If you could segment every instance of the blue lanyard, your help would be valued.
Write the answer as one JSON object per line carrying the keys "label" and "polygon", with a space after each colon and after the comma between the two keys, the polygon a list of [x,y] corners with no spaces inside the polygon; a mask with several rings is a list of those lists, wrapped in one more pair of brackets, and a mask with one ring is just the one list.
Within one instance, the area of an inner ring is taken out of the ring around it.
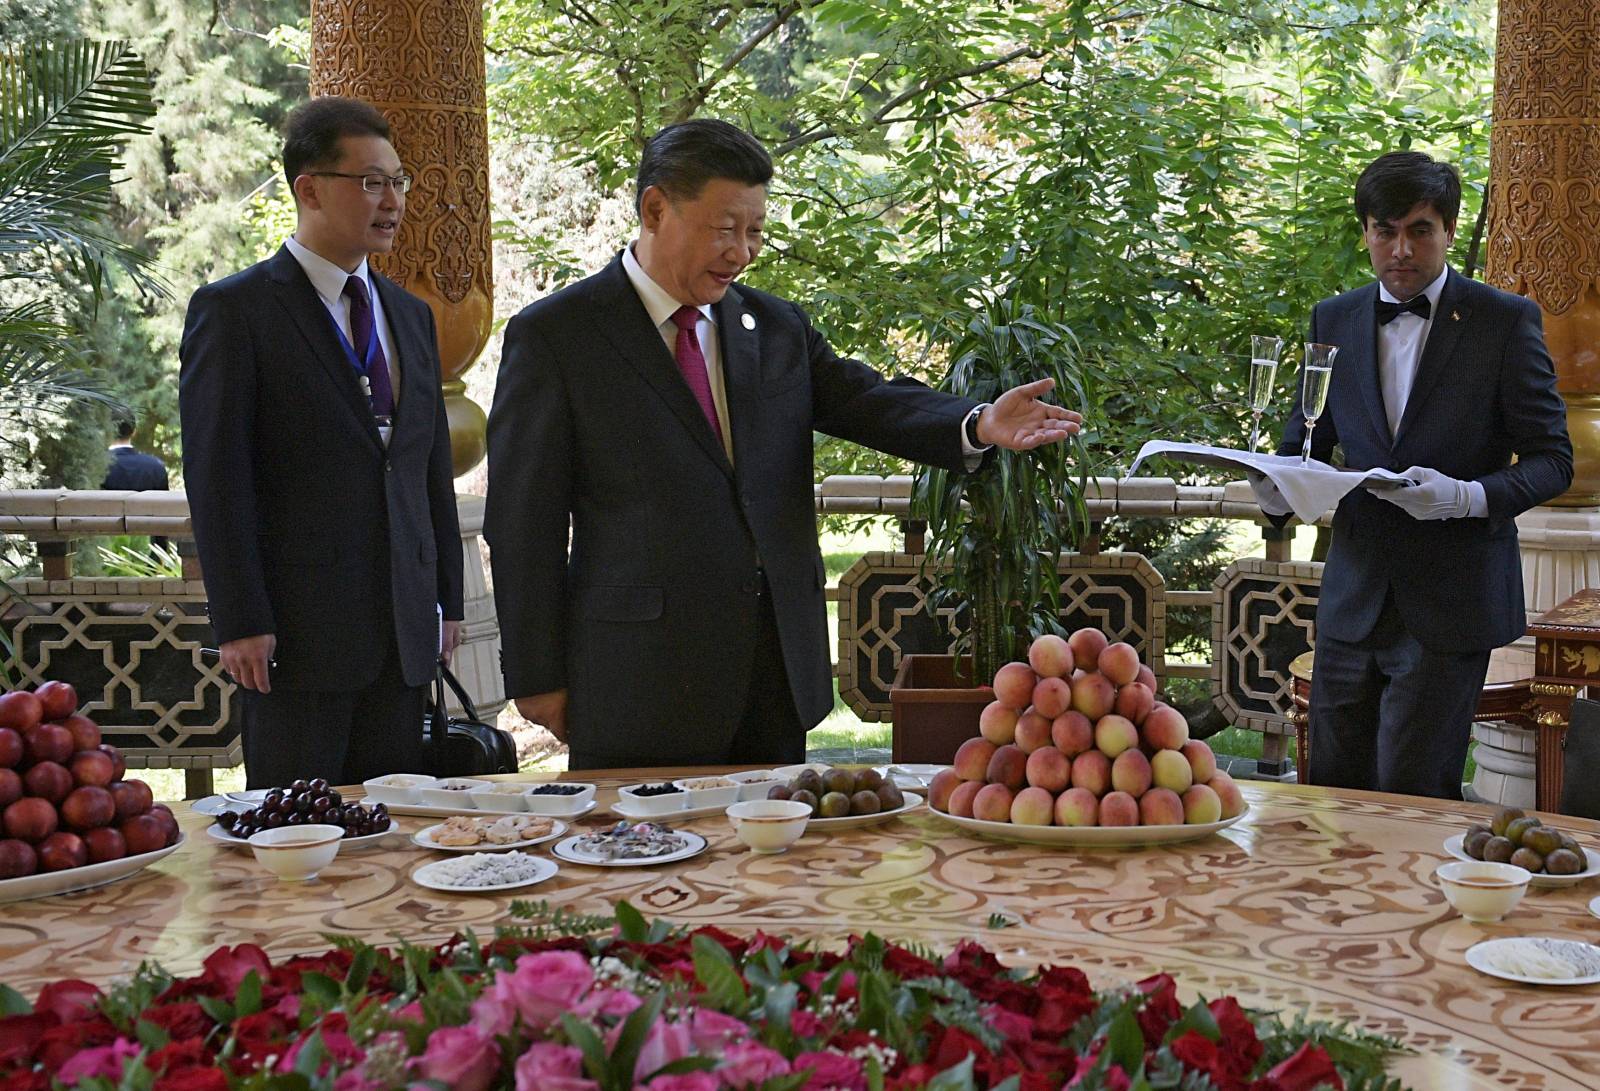
{"label": "blue lanyard", "polygon": [[358,374],[370,376],[374,358],[380,346],[376,312],[373,313],[373,326],[372,337],[367,347],[364,362],[357,354],[350,340],[334,317],[333,313],[329,311],[329,317],[341,347],[348,361]]}

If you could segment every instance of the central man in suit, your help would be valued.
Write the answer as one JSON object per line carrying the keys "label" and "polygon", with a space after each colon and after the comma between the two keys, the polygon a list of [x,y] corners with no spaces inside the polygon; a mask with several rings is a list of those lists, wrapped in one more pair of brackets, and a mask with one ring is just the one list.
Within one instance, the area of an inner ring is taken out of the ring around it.
{"label": "central man in suit", "polygon": [[1020,450],[1064,439],[1078,429],[1078,415],[1039,400],[1052,386],[1048,379],[1011,390],[991,405],[979,405],[837,356],[796,304],[734,283],[761,250],[772,161],[758,140],[727,123],[701,118],[662,129],[645,146],[637,178],[638,238],[602,271],[525,309],[509,322],[489,428],[489,475],[485,535],[490,546],[506,688],[522,714],[570,743],[570,768],[801,761],[806,731],[833,707],[821,560],[814,512],[813,430],[956,471],[975,464],[992,444]]}

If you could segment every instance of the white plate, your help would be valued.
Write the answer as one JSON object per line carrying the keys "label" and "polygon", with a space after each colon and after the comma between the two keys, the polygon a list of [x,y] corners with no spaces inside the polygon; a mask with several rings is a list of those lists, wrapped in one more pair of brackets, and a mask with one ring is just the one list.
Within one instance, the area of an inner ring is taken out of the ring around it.
{"label": "white plate", "polygon": [[[1505,938],[1483,941],[1467,949],[1465,956],[1466,962],[1473,968],[1488,975],[1510,981],[1534,985],[1584,985],[1600,982],[1600,947],[1576,941],[1540,936]],[[1504,945],[1531,940],[1548,953],[1564,958],[1578,967],[1579,976],[1557,979],[1530,977],[1506,972],[1494,967],[1486,957],[1488,953]]]}
{"label": "white plate", "polygon": [[970,831],[1002,840],[1031,844],[1094,847],[1124,847],[1168,844],[1200,839],[1233,825],[1249,813],[1248,804],[1246,810],[1235,817],[1208,824],[1112,827],[1019,826],[1006,822],[994,822],[954,816],[929,808],[935,815]]}
{"label": "white plate", "polygon": [[905,802],[901,807],[866,815],[856,815],[831,818],[821,818],[813,816],[809,821],[806,830],[808,834],[815,831],[826,832],[835,832],[878,824],[903,814],[922,804],[924,798],[916,792],[902,792]]}
{"label": "white plate", "polygon": [[[503,817],[503,812],[491,812],[472,807],[439,807],[417,804],[387,804],[386,808],[391,815],[404,815],[408,816],[446,818],[458,815],[477,817]],[[597,804],[594,800],[575,813],[558,816],[569,822],[594,810]],[[532,812],[513,812],[520,814],[527,814]]]}
{"label": "white plate", "polygon": [[877,772],[887,778],[892,778],[899,787],[906,788],[927,787],[937,773],[950,767],[946,765],[916,763],[899,763],[875,767]]}
{"label": "white plate", "polygon": [[411,878],[419,885],[432,890],[451,893],[489,893],[524,888],[546,880],[557,874],[559,869],[554,863],[543,858],[529,855],[527,859],[532,860],[537,867],[534,877],[509,883],[480,886],[460,886],[437,880],[432,877],[444,865],[454,861],[437,861],[421,866],[411,873]]}
{"label": "white plate", "polygon": [[0,903],[19,901],[82,890],[103,885],[134,874],[177,850],[186,842],[186,836],[180,833],[180,839],[172,845],[152,852],[60,871],[42,873],[0,881]]}
{"label": "white plate", "polygon": [[191,805],[191,809],[203,815],[214,817],[224,810],[235,809],[242,805],[220,794],[205,797],[194,801]]}
{"label": "white plate", "polygon": [[[1600,853],[1582,846],[1589,867],[1585,871],[1571,875],[1553,875],[1536,873],[1531,876],[1530,885],[1537,887],[1558,888],[1575,885],[1600,874]],[[1458,834],[1444,840],[1443,849],[1456,859],[1469,862],[1478,862],[1464,851],[1463,846],[1465,834]]]}
{"label": "white plate", "polygon": [[661,822],[669,825],[684,820],[725,815],[728,805],[716,805],[704,807],[680,809],[668,812],[649,812],[638,808],[632,801],[620,796],[610,807],[611,812],[629,821],[642,821]]}
{"label": "white plate", "polygon": [[251,806],[256,805],[263,801],[271,789],[256,789],[222,793],[223,798],[231,802]]}
{"label": "white plate", "polygon": [[1592,915],[1600,918],[1600,896],[1597,896],[1588,903],[1588,908]]}
{"label": "white plate", "polygon": [[[437,843],[432,837],[433,832],[442,828],[443,824],[437,824],[423,829],[412,836],[411,841],[420,847],[436,851],[454,853],[495,852],[530,847],[562,836],[567,831],[567,825],[560,820],[550,819],[553,823],[552,831],[540,837],[501,844],[489,842],[483,842],[470,846],[450,846]],[[547,817],[525,815],[521,817]]]}
{"label": "white plate", "polygon": [[570,862],[592,866],[609,867],[630,867],[651,866],[676,862],[696,856],[707,848],[706,838],[692,832],[674,829],[674,833],[686,839],[688,843],[684,848],[672,853],[650,858],[616,860],[598,857],[578,850],[576,844],[584,835],[577,835],[558,842],[552,848],[553,855]]}
{"label": "white plate", "polygon": [[[390,828],[380,833],[354,837],[345,837],[340,840],[341,851],[350,848],[369,846],[381,840],[401,833],[398,827],[391,822]],[[229,846],[249,849],[248,839],[240,838],[224,830],[219,825],[213,824],[206,828],[207,835],[213,839]]]}
{"label": "white plate", "polygon": [[819,762],[794,764],[775,768],[773,772],[791,779],[803,771],[808,769],[816,771],[819,775],[835,767],[824,763]]}

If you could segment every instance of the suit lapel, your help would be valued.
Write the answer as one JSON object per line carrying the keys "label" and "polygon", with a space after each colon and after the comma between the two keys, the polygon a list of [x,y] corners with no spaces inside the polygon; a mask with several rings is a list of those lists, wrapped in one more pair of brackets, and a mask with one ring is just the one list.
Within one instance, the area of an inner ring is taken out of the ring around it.
{"label": "suit lapel", "polygon": [[745,454],[752,449],[753,431],[759,427],[760,340],[753,318],[744,306],[742,295],[731,285],[722,300],[712,306],[721,343],[721,360],[736,469],[746,463]]}
{"label": "suit lapel", "polygon": [[636,370],[653,389],[700,447],[731,477],[732,466],[666,346],[623,268],[619,256],[592,281],[592,297],[596,318],[595,326],[612,345],[621,359]]}
{"label": "suit lapel", "polygon": [[1361,390],[1361,395],[1374,431],[1383,441],[1383,446],[1392,447],[1393,442],[1384,405],[1379,367],[1375,305],[1378,289],[1375,281],[1359,298],[1350,323],[1353,331],[1352,343],[1346,351],[1352,352]]}
{"label": "suit lapel", "polygon": [[373,270],[370,275],[380,299],[394,349],[398,357],[397,364],[401,379],[395,409],[394,429],[397,436],[406,428],[408,434],[421,431],[424,416],[431,405],[431,399],[423,395],[432,388],[427,366],[433,354],[427,351],[425,326],[414,320],[411,308],[403,305],[402,289],[387,278]]}
{"label": "suit lapel", "polygon": [[276,288],[278,300],[310,348],[312,357],[326,374],[340,398],[352,412],[351,422],[379,449],[382,445],[370,405],[362,394],[354,371],[344,353],[328,311],[295,258],[284,247],[270,261],[270,276]]}
{"label": "suit lapel", "polygon": [[1465,294],[1461,276],[1452,269],[1447,278],[1439,300],[1400,424],[1396,444],[1407,435],[1432,390],[1438,385],[1455,353],[1470,312],[1463,300]]}

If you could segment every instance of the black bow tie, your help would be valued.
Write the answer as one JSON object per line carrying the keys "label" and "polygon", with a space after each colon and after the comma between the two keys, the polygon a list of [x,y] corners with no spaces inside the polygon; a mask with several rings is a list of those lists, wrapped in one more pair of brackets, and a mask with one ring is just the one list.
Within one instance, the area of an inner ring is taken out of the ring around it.
{"label": "black bow tie", "polygon": [[1431,305],[1426,295],[1421,294],[1404,303],[1394,303],[1385,301],[1379,298],[1376,303],[1376,315],[1379,325],[1386,325],[1401,314],[1411,312],[1426,320],[1431,316]]}

